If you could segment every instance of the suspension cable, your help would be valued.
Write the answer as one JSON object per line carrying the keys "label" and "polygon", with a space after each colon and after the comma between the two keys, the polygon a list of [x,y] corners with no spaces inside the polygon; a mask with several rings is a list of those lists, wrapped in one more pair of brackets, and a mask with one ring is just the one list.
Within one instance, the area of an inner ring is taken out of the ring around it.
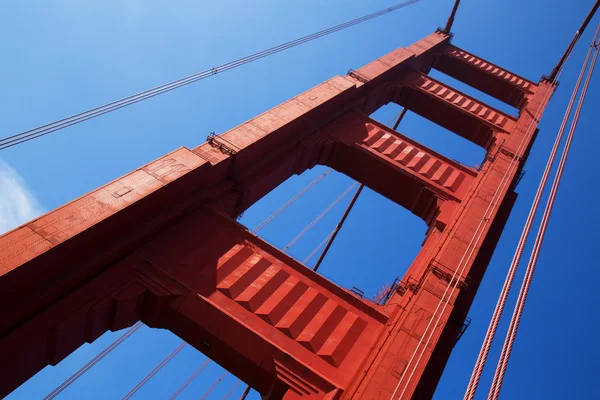
{"label": "suspension cable", "polygon": [[239,400],[245,400],[249,393],[251,389],[250,385],[247,385],[246,389],[244,391],[241,396]]}
{"label": "suspension cable", "polygon": [[66,380],[46,396],[43,400],[49,400],[53,399],[89,370],[91,368],[111,352],[119,345],[142,327],[142,322],[138,322],[101,352],[81,368],[73,374]]}
{"label": "suspension cable", "polygon": [[223,400],[227,400],[229,397],[233,392],[239,385],[241,381],[239,380],[237,380],[228,391],[224,396],[222,399]]}
{"label": "suspension cable", "polygon": [[407,111],[407,108],[404,107],[400,112],[397,117],[396,121],[394,124],[392,129],[395,130],[398,128],[400,122],[401,122],[405,115]]}
{"label": "suspension cable", "polygon": [[257,60],[282,51],[364,22],[419,2],[422,0],[410,0],[396,5],[335,26],[247,56],[188,76],[103,105],[23,132],[0,139],[0,151],[82,122],[138,102],[178,88]]}
{"label": "suspension cable", "polygon": [[228,374],[228,373],[226,370],[213,384],[205,393],[201,398],[200,400],[205,400],[208,396],[219,384]]}
{"label": "suspension cable", "polygon": [[[407,389],[420,361],[423,356],[444,313],[449,303],[446,298],[450,299],[456,290],[466,268],[476,249],[475,244],[480,240],[495,209],[497,204],[501,199],[500,195],[505,189],[510,182],[508,178],[518,167],[518,157],[523,147],[533,135],[532,129],[534,122],[538,121],[543,111],[543,106],[547,101],[551,95],[552,91],[547,91],[533,116],[519,145],[491,199],[468,244],[452,276],[450,281],[455,283],[447,286],[437,305],[437,306],[406,367],[400,378],[395,390],[389,399],[394,399],[404,379],[407,370],[410,369],[411,371],[401,392],[399,397],[401,399]],[[419,352],[420,347],[428,333],[430,333],[424,345],[423,349]],[[419,354],[417,361],[413,365],[413,361],[418,352]],[[430,330],[435,319],[434,329]]]}
{"label": "suspension cable", "polygon": [[[340,221],[334,230],[324,238],[322,242],[302,261],[305,265],[327,242],[327,246],[322,254],[313,268],[313,271],[317,271],[326,254],[337,234],[342,227],[348,215],[352,209],[361,192],[364,187],[361,183]],[[261,229],[274,218],[287,208],[302,195],[327,175],[333,169],[329,169],[323,174],[305,188],[293,198],[264,221],[251,232],[254,233]],[[389,126],[394,120],[395,122],[393,128],[395,130],[408,110],[405,108],[401,108],[403,109],[385,124]],[[240,400],[244,400],[248,394],[251,388],[248,384],[245,390],[240,399]]]}
{"label": "suspension cable", "polygon": [[326,246],[324,250],[321,254],[314,267],[313,266],[313,271],[317,271],[336,237],[343,225],[361,193],[364,187],[364,184],[360,184],[358,188],[341,218],[336,227],[330,236]]}
{"label": "suspension cable", "polygon": [[128,393],[123,397],[123,400],[128,400],[155,375],[175,356],[188,344],[186,342],[182,342],[179,346],[168,355],[145,377]]}
{"label": "suspension cable", "polygon": [[488,397],[493,400],[498,399],[507,366],[514,342],[537,262],[557,193],[564,170],[576,128],[579,120],[580,114],[594,69],[600,47],[600,42],[594,44],[595,50],[582,91],[580,95],[574,116],[570,127],[569,132],[553,182],[549,197],[547,201],[541,223],[537,233],[534,245],[527,267],[524,279],[518,297],[502,350],[499,362],[498,362]]}
{"label": "suspension cable", "polygon": [[456,0],[454,4],[454,5],[443,32],[447,34],[450,34],[451,29],[454,22],[455,15],[457,11],[460,1],[461,0]]}
{"label": "suspension cable", "polygon": [[580,28],[576,32],[572,40],[567,48],[561,57],[559,61],[552,71],[548,79],[553,82],[557,82],[557,76],[562,69],[567,59],[570,55],[576,43],[581,36],[584,32],[587,26],[600,6],[600,0],[596,0],[592,8],[584,20]]}
{"label": "suspension cable", "polygon": [[296,201],[323,179],[330,173],[333,171],[330,167],[322,174],[305,187],[298,193],[292,198],[267,218],[251,231],[251,233],[255,234],[262,229],[274,219],[278,216]]}
{"label": "suspension cable", "polygon": [[355,182],[347,189],[335,200],[320,214],[306,227],[295,237],[282,249],[285,252],[291,247],[301,238],[319,221],[345,197],[357,184],[359,183]]}
{"label": "suspension cable", "polygon": [[484,367],[501,317],[522,255],[525,244],[527,240],[542,196],[559,146],[560,146],[565,128],[571,114],[572,108],[588,65],[589,59],[594,48],[593,45],[599,32],[597,31],[589,48],[576,83],[559,129],[531,207],[524,227],[516,249],[489,326],[465,393],[464,400],[473,400]]}
{"label": "suspension cable", "polygon": [[[305,264],[322,248],[330,239],[334,233],[336,229],[334,227],[334,230],[328,234],[316,248],[303,260],[304,265]],[[313,270],[315,270],[314,267]]]}
{"label": "suspension cable", "polygon": [[173,400],[178,396],[179,396],[184,389],[203,371],[210,362],[212,360],[208,359],[204,361],[204,362],[197,370],[193,372],[191,376],[183,383],[169,399],[169,400]]}
{"label": "suspension cable", "polygon": [[[313,268],[313,271],[317,271],[324,259],[347,218],[350,212],[353,208],[365,185],[361,183],[344,213],[332,233],[326,237],[316,249],[314,249],[304,261],[305,264],[323,245],[326,241],[328,243]],[[385,124],[390,127],[392,120],[396,119],[392,129],[396,130],[407,111],[407,108],[403,107],[399,113],[391,120]]]}

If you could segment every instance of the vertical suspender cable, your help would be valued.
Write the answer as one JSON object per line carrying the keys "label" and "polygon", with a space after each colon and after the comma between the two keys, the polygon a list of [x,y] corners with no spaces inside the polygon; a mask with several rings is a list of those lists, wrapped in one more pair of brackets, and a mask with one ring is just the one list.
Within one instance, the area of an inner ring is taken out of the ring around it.
{"label": "vertical suspender cable", "polygon": [[526,271],[522,286],[520,290],[513,314],[494,376],[488,399],[497,400],[503,381],[508,362],[512,349],[530,286],[531,282],[547,227],[566,162],[576,128],[594,69],[600,47],[597,41],[594,45],[595,49],[594,54],[588,72],[577,106],[559,164],[536,238]]}
{"label": "vertical suspender cable", "polygon": [[112,351],[119,345],[139,329],[143,326],[142,322],[138,322],[126,332],[81,368],[77,371],[45,397],[43,400],[49,400],[53,399],[75,381]]}
{"label": "vertical suspender cable", "polygon": [[155,375],[176,355],[188,344],[183,342],[164,359],[145,377],[129,392],[123,397],[123,400],[128,400]]}
{"label": "vertical suspender cable", "polygon": [[593,44],[595,40],[595,36],[585,58],[585,59],[558,132],[544,171],[516,249],[503,286],[495,309],[492,317],[465,394],[464,399],[469,400],[473,399],[495,335],[499,321],[502,315],[514,278],[517,269],[536,214],[544,190],[559,146],[574,103],[586,70],[593,48]]}
{"label": "vertical suspender cable", "polygon": [[199,373],[203,371],[210,362],[212,360],[208,359],[207,359],[187,380],[183,383],[169,399],[170,400],[174,400],[198,375]]}

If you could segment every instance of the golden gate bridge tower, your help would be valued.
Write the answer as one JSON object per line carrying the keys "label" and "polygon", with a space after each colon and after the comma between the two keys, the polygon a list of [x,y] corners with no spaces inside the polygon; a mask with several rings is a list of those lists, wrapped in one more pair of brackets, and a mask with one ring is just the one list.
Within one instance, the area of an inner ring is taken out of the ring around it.
{"label": "golden gate bridge tower", "polygon": [[[182,147],[0,237],[0,393],[6,395],[47,365],[55,365],[84,343],[93,341],[107,331],[127,328],[141,321],[152,328],[167,328],[269,399],[430,399],[463,326],[468,311],[516,199],[515,187],[535,138],[539,121],[556,87],[556,72],[539,80],[524,78],[453,43],[450,29],[458,1],[447,25],[405,48],[399,48],[344,76],[337,76],[224,133],[214,134],[196,148]],[[322,164],[348,176],[411,211],[428,225],[422,248],[407,272],[375,303],[333,283],[237,223],[238,216],[289,177]],[[410,132],[399,132],[372,119],[370,115],[391,101],[449,130],[485,150],[485,158],[477,168],[466,166],[411,139]],[[431,70],[437,70],[513,107],[517,112],[507,114],[428,75]]]}

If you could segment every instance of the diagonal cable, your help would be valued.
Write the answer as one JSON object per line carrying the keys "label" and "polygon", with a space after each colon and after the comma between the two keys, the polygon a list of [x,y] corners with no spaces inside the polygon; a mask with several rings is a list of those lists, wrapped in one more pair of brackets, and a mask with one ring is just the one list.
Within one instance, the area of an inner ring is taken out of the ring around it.
{"label": "diagonal cable", "polygon": [[205,393],[201,398],[200,400],[205,400],[214,390],[225,377],[226,375],[227,377],[228,373],[226,370],[212,385]]}
{"label": "diagonal cable", "polygon": [[199,373],[203,371],[210,362],[212,360],[208,359],[187,379],[184,383],[183,383],[169,399],[169,400],[173,400],[182,393],[184,389],[197,377]]}
{"label": "diagonal cable", "polygon": [[319,221],[349,193],[349,192],[359,183],[355,182],[347,189],[335,200],[320,214],[306,227],[295,237],[283,248],[284,253],[291,247],[301,238]]}
{"label": "diagonal cable", "polygon": [[8,148],[60,130],[73,125],[119,109],[195,82],[271,55],[350,27],[411,5],[422,0],[410,0],[396,5],[335,26],[250,55],[188,76],[138,93],[50,123],[13,135],[0,139],[0,151]]}
{"label": "diagonal cable", "polygon": [[134,333],[144,324],[138,322],[126,332],[81,368],[77,371],[45,397],[43,400],[49,400],[53,399],[89,370],[90,369]]}
{"label": "diagonal cable", "polygon": [[251,231],[254,234],[258,233],[262,229],[274,219],[278,216],[284,211],[313,187],[323,179],[331,172],[334,171],[329,167],[324,173],[319,176],[287,202],[267,218]]}
{"label": "diagonal cable", "polygon": [[164,359],[145,377],[132,389],[123,397],[123,400],[128,400],[155,375],[176,355],[188,344],[183,342]]}

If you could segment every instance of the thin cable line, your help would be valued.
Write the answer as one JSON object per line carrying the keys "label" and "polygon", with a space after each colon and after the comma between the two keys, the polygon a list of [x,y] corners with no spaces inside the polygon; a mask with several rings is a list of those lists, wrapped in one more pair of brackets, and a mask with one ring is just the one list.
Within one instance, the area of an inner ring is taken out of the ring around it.
{"label": "thin cable line", "polygon": [[169,399],[170,400],[174,400],[198,375],[199,373],[203,371],[210,362],[212,360],[208,359],[204,361],[204,362],[197,370],[193,372],[191,376],[183,383]]}
{"label": "thin cable line", "polygon": [[559,129],[530,210],[510,266],[496,306],[487,331],[464,396],[464,400],[472,400],[477,389],[489,352],[513,282],[523,251],[524,247],[529,235],[544,190],[559,146],[574,103],[586,70],[593,48],[593,41],[589,49],[586,56]]}
{"label": "thin cable line", "polygon": [[128,393],[123,397],[123,400],[128,400],[155,375],[174,357],[188,344],[183,342],[164,359],[145,377]]}
{"label": "thin cable line", "polygon": [[[454,272],[450,281],[456,283],[447,286],[437,306],[406,367],[390,399],[394,399],[397,392],[403,380],[407,369],[412,366],[410,374],[399,397],[402,398],[411,381],[413,375],[435,331],[435,327],[430,333],[429,330],[437,315],[435,326],[436,328],[448,304],[446,297],[448,290],[452,287],[449,298],[453,295],[462,276],[462,274],[475,250],[475,247],[472,248],[473,242],[478,242],[484,231],[496,206],[498,199],[498,194],[504,191],[507,184],[508,178],[512,173],[515,166],[518,167],[516,163],[519,154],[523,146],[532,135],[531,129],[533,125],[539,118],[543,110],[543,106],[549,98],[552,91],[548,90],[534,115],[518,147],[501,180],[500,184],[496,189],[492,198],[469,243]],[[422,343],[424,338],[429,332],[429,335],[424,347],[420,353],[416,365],[412,363]],[[471,252],[463,266],[463,263],[470,248]],[[437,314],[443,302],[444,305],[439,316]]]}
{"label": "thin cable line", "polygon": [[333,231],[329,233],[315,249],[303,260],[304,265],[305,264],[322,248],[329,240],[333,235],[336,230],[335,228]]}
{"label": "thin cable line", "polygon": [[319,38],[389,13],[416,3],[422,0],[409,0],[391,7],[378,11],[332,27],[244,57],[188,76],[138,93],[47,124],[13,135],[0,139],[0,151],[34,139],[110,112],[135,103],[198,81],[282,51]]}
{"label": "thin cable line", "polygon": [[520,321],[539,255],[550,217],[554,204],[574,135],[592,76],[600,47],[596,42],[595,51],[587,75],[570,128],[569,132],[554,179],[550,194],[545,207],[542,219],[528,264],[526,271],[525,277],[522,284],[508,330],[490,390],[488,398],[494,400],[498,398]]}
{"label": "thin cable line", "polygon": [[292,198],[268,217],[256,227],[250,233],[256,234],[274,219],[278,216],[318,183],[326,177],[330,173],[333,171],[330,167],[322,174],[305,187],[298,193]]}
{"label": "thin cable line", "polygon": [[239,385],[241,381],[239,380],[234,383],[234,384],[224,396],[222,399],[223,400],[227,400],[229,397],[233,392]]}
{"label": "thin cable line", "polygon": [[208,395],[214,391],[214,390],[225,377],[226,375],[227,377],[228,373],[226,370],[213,384],[205,393],[201,398],[200,400],[205,400],[208,396]]}
{"label": "thin cable line", "polygon": [[89,370],[91,368],[111,352],[124,341],[139,329],[140,329],[143,324],[141,322],[137,322],[126,332],[86,364],[72,375],[60,385],[47,395],[43,400],[49,400],[53,399]]}
{"label": "thin cable line", "polygon": [[247,397],[251,389],[251,386],[249,385],[247,385],[246,389],[244,391],[241,396],[239,400],[245,400]]}
{"label": "thin cable line", "polygon": [[284,253],[291,247],[301,238],[320,220],[348,194],[357,184],[359,183],[355,182],[347,189],[335,200],[320,214],[306,227],[294,238],[283,248]]}

